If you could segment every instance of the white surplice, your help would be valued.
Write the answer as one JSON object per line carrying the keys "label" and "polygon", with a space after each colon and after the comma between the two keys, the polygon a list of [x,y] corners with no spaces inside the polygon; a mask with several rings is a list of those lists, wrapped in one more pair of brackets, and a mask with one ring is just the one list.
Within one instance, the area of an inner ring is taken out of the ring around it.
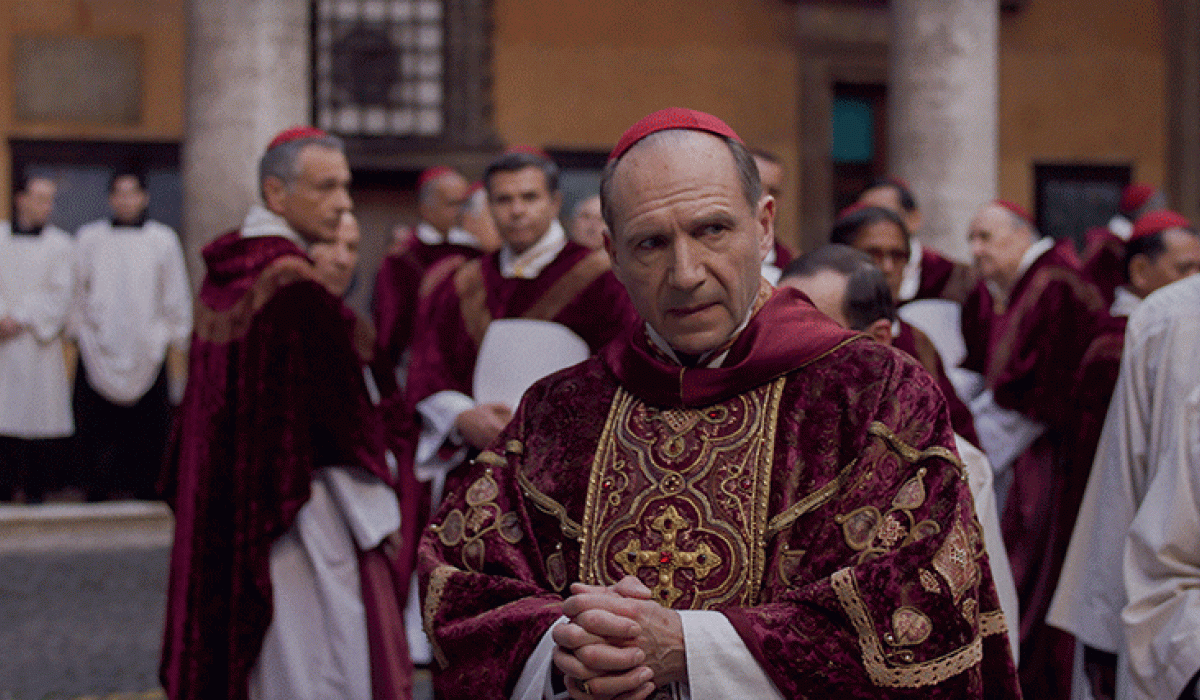
{"label": "white surplice", "polygon": [[[1165,509],[1184,505],[1170,501],[1188,497],[1181,493],[1164,500],[1147,498],[1158,473],[1165,468],[1177,477],[1189,466],[1181,463],[1179,450],[1196,424],[1188,425],[1185,407],[1200,383],[1196,360],[1200,353],[1200,276],[1172,284],[1149,297],[1136,308],[1128,323],[1120,372],[1104,425],[1093,466],[1047,622],[1069,632],[1089,646],[1126,657],[1126,628],[1122,622],[1122,610],[1133,597],[1140,601],[1135,607],[1138,666],[1161,682],[1182,687],[1171,675],[1174,662],[1182,661],[1184,667],[1194,664],[1183,683],[1200,667],[1200,647],[1180,645],[1160,664],[1148,660],[1154,627],[1164,622],[1149,611],[1159,604],[1183,613],[1188,600],[1146,599],[1167,594],[1172,584],[1161,585],[1143,577],[1152,570],[1155,577],[1168,571],[1151,565],[1158,556],[1177,557],[1182,551],[1147,552],[1144,534],[1132,560],[1125,544],[1136,515],[1143,527],[1158,518],[1159,536],[1177,537],[1186,521],[1195,521],[1197,513]],[[1192,607],[1190,635],[1200,637],[1200,607]],[[1128,688],[1127,662],[1123,662],[1119,681],[1123,691]],[[1130,574],[1134,574],[1134,596],[1126,595]],[[1179,543],[1194,553],[1199,541]],[[1136,697],[1177,697],[1178,688],[1174,693]],[[1200,557],[1193,560],[1193,574],[1200,563]],[[1200,575],[1190,585],[1200,585]]]}
{"label": "white surplice", "polygon": [[0,318],[11,317],[27,329],[0,346],[0,435],[25,439],[69,437],[74,431],[62,344],[62,332],[71,302],[72,278],[72,241],[69,235],[49,224],[37,236],[13,235],[8,221],[0,224]]}
{"label": "white surplice", "polygon": [[1129,339],[1146,334],[1158,345],[1158,357],[1148,361],[1156,372],[1153,393],[1137,406],[1150,429],[1140,442],[1143,452],[1133,451],[1132,470],[1138,471],[1137,459],[1144,459],[1145,471],[1140,480],[1135,473],[1129,481],[1143,494],[1125,540],[1123,565],[1125,590],[1128,601],[1121,615],[1126,642],[1117,693],[1135,700],[1177,697],[1200,668],[1200,363],[1200,275],[1164,287],[1146,299],[1130,319]]}
{"label": "white surplice", "polygon": [[182,251],[176,232],[153,219],[138,227],[116,226],[104,219],[82,226],[77,235],[75,258],[75,295],[70,324],[71,334],[78,339],[81,356],[92,387],[111,402],[123,405],[134,405],[153,385],[163,365],[168,345],[185,350],[192,326],[192,302]]}

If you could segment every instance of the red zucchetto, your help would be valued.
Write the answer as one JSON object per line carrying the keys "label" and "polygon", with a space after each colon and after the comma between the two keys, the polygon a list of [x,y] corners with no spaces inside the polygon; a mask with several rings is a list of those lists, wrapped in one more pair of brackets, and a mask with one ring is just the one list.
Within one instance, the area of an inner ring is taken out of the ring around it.
{"label": "red zucchetto", "polygon": [[1119,211],[1126,214],[1131,214],[1135,213],[1140,209],[1154,196],[1156,192],[1155,188],[1149,185],[1140,183],[1133,183],[1125,187],[1122,192],[1119,204]]}
{"label": "red zucchetto", "polygon": [[273,138],[266,149],[270,150],[287,143],[303,139],[312,138],[325,138],[330,135],[326,132],[313,126],[297,125],[282,131]]}
{"label": "red zucchetto", "polygon": [[860,201],[851,204],[845,207],[838,212],[835,218],[835,221],[839,221],[855,213],[874,206]]}
{"label": "red zucchetto", "polygon": [[637,122],[624,133],[609,157],[609,161],[618,159],[640,140],[656,132],[673,129],[696,130],[730,138],[744,144],[741,138],[730,127],[717,117],[700,111],[683,108],[667,108],[648,115]]}
{"label": "red zucchetto", "polygon": [[418,190],[422,188],[427,183],[448,174],[452,174],[454,170],[448,166],[440,165],[428,168],[421,172],[417,180],[416,186]]}
{"label": "red zucchetto", "polygon": [[1036,226],[1032,217],[1025,208],[1013,202],[1007,200],[995,199],[992,203],[1009,211],[1027,224],[1031,228],[1036,230]]}
{"label": "red zucchetto", "polygon": [[1134,225],[1130,239],[1132,241],[1159,233],[1174,228],[1194,229],[1191,223],[1186,217],[1169,210],[1160,210],[1146,214],[1138,219]]}

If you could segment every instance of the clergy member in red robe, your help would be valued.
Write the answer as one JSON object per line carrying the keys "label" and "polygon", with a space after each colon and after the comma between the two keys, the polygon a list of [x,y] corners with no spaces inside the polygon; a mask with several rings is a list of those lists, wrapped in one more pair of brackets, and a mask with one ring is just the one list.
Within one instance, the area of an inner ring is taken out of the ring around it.
{"label": "clergy member in red robe", "polygon": [[898,303],[922,299],[945,299],[961,303],[975,282],[975,274],[971,267],[946,257],[939,252],[922,244],[920,234],[923,223],[923,217],[909,184],[900,178],[888,177],[879,179],[859,195],[858,203],[886,208],[896,213],[903,219],[911,237],[911,255],[906,259],[903,271],[903,282],[895,292]]}
{"label": "clergy member in red robe", "polygon": [[1107,225],[1090,229],[1085,234],[1084,248],[1081,257],[1081,269],[1083,276],[1096,286],[1108,304],[1114,303],[1117,288],[1125,284],[1126,277],[1125,264],[1126,256],[1125,252],[1126,244],[1130,240],[1135,222],[1147,214],[1167,209],[1166,196],[1154,187],[1143,183],[1133,183],[1126,186],[1122,191],[1117,213],[1112,217]]}
{"label": "clergy member in red robe", "polygon": [[964,305],[962,327],[967,353],[962,366],[981,375],[983,391],[970,402],[983,446],[996,470],[1005,539],[1022,607],[1020,658],[1026,697],[1070,697],[1072,645],[1069,637],[1043,623],[1058,578],[1064,542],[1070,535],[1076,513],[1071,496],[1087,478],[1071,471],[1065,451],[1071,429],[1073,380],[1091,340],[1107,321],[1107,310],[1096,288],[1084,280],[1049,237],[1040,239],[1028,214],[1018,205],[997,200],[982,207],[970,223],[969,242],[981,280]]}
{"label": "clergy member in red robe", "polygon": [[[913,241],[904,219],[888,208],[859,203],[843,209],[834,223],[829,238],[831,243],[849,246],[869,255],[886,277],[893,299],[899,299],[901,290],[905,284],[907,263],[912,253],[911,245]],[[936,380],[948,403],[952,425],[956,433],[975,445],[980,445],[970,410],[959,396],[944,367],[935,345],[922,331],[902,319],[896,318],[891,329],[891,345],[917,359]]]}
{"label": "clergy member in red robe", "polygon": [[623,287],[612,274],[608,255],[569,241],[557,218],[561,202],[557,165],[543,154],[527,149],[513,149],[490,163],[484,177],[490,209],[504,244],[500,250],[462,265],[431,294],[412,352],[407,395],[424,421],[417,463],[426,465],[449,440],[481,450],[502,430],[515,407],[496,404],[474,405],[472,383],[480,345],[494,319],[527,319],[554,322],[574,332],[594,353],[637,319]]}
{"label": "clergy member in red robe", "polygon": [[645,117],[621,138],[603,174],[602,188],[614,267],[645,324],[631,327],[597,356],[534,384],[501,437],[475,460],[459,491],[450,494],[420,547],[426,618],[438,659],[434,684],[447,697],[544,698],[566,689],[573,698],[644,697],[687,687],[693,697],[1018,697],[1016,679],[999,606],[943,400],[927,373],[899,352],[842,329],[791,290],[775,291],[761,279],[760,266],[772,243],[774,200],[763,194],[752,159],[733,131],[714,116],[671,108]]}
{"label": "clergy member in red robe", "polygon": [[362,370],[365,357],[355,346],[355,317],[322,283],[305,251],[312,242],[331,239],[349,206],[349,169],[339,140],[310,127],[295,127],[274,138],[259,164],[263,206],[252,207],[241,229],[221,235],[203,250],[207,273],[199,293],[188,384],[172,440],[168,492],[175,519],[161,679],[169,698],[410,698],[411,675],[391,559],[400,522],[392,470],[386,465],[382,424],[369,397]]}
{"label": "clergy member in red robe", "polygon": [[377,342],[373,367],[383,395],[390,398],[403,384],[398,378],[405,374],[405,354],[411,342],[422,290],[426,294],[462,263],[479,256],[488,242],[480,240],[459,225],[471,191],[468,181],[459,172],[444,166],[437,166],[423,171],[417,182],[418,209],[421,220],[415,227],[403,233],[381,263],[375,281],[373,301],[373,318],[377,334]]}

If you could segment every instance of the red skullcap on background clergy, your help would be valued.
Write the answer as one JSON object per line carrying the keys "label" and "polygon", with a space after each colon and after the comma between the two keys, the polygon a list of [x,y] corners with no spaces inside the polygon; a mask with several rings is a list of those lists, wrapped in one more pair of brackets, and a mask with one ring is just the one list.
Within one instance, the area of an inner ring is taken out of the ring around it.
{"label": "red skullcap on background clergy", "polygon": [[530,145],[519,144],[508,147],[505,151],[506,154],[514,154],[518,153],[527,155],[531,155],[549,161],[553,161],[549,154],[543,150],[534,146]]}
{"label": "red skullcap on background clergy", "polygon": [[1185,217],[1175,212],[1168,210],[1160,210],[1146,214],[1138,219],[1134,225],[1130,239],[1132,241],[1159,233],[1174,228],[1193,229],[1191,222]]}
{"label": "red skullcap on background clergy", "polygon": [[428,168],[421,172],[417,180],[416,186],[418,190],[431,181],[448,174],[452,174],[454,170],[448,166],[441,165]]}
{"label": "red skullcap on background clergy", "polygon": [[1122,192],[1118,210],[1123,213],[1132,213],[1142,208],[1156,192],[1155,188],[1149,185],[1140,183],[1134,183],[1125,187]]}
{"label": "red skullcap on background clergy", "polygon": [[647,136],[660,131],[675,129],[703,131],[732,139],[744,145],[743,141],[730,127],[717,117],[703,112],[684,108],[667,108],[648,115],[637,122],[624,133],[609,157],[609,161],[618,159],[636,143]]}
{"label": "red skullcap on background clergy", "polygon": [[834,220],[841,220],[859,211],[872,207],[873,206],[863,202],[856,202],[839,211]]}
{"label": "red skullcap on background clergy", "polygon": [[998,199],[993,201],[993,204],[1001,207],[1009,211],[1025,222],[1031,228],[1037,228],[1029,212],[1019,205],[1013,202],[1006,200]]}
{"label": "red skullcap on background clergy", "polygon": [[270,150],[287,143],[303,139],[314,138],[325,138],[329,136],[327,132],[312,126],[297,125],[289,128],[282,131],[274,137],[268,145],[267,150]]}

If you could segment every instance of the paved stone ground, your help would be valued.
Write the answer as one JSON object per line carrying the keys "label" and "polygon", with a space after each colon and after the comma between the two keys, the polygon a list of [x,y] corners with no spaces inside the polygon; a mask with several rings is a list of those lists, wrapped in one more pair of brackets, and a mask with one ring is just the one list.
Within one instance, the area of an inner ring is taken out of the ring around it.
{"label": "paved stone ground", "polygon": [[[169,548],[158,546],[108,548],[52,546],[43,551],[0,551],[0,700],[161,700],[163,696],[156,677],[161,638]],[[432,700],[428,672],[417,672],[415,700]],[[97,527],[89,525],[78,532],[78,542],[92,543]],[[102,528],[108,543],[112,542],[110,530]]]}

